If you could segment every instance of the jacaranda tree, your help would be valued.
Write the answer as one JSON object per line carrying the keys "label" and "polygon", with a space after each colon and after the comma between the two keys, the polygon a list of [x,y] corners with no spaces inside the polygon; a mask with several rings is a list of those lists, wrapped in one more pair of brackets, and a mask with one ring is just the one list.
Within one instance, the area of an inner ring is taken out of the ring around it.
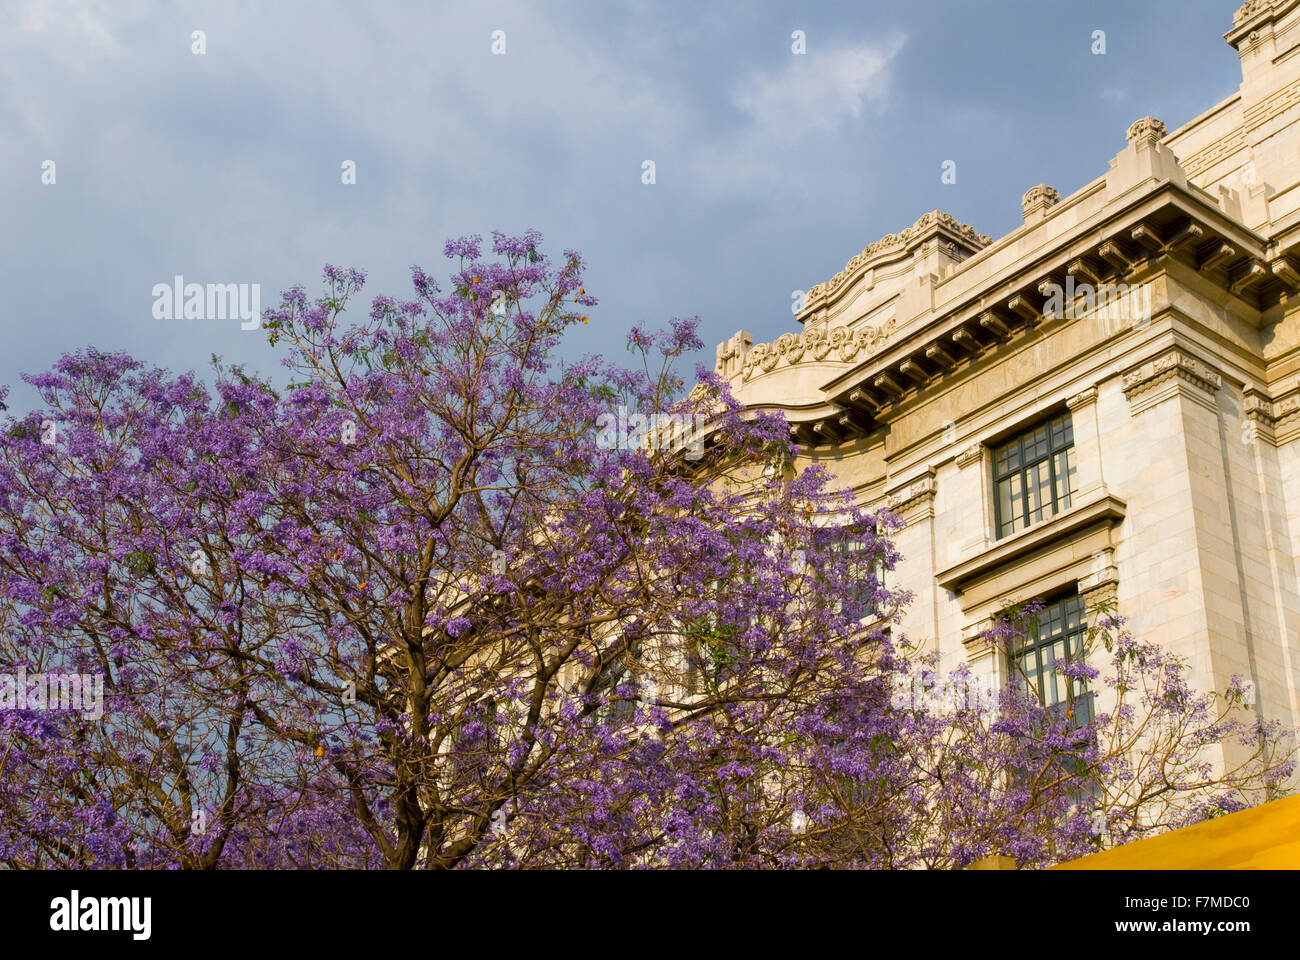
{"label": "jacaranda tree", "polygon": [[[744,410],[707,370],[688,391],[674,363],[700,346],[693,320],[628,336],[639,369],[622,369],[594,356],[560,362],[557,347],[592,312],[578,253],[550,263],[534,234],[450,241],[445,286],[415,267],[411,301],[376,297],[366,320],[347,310],[365,281],[361,272],[327,267],[320,297],[293,288],[263,322],[293,376],[287,388],[214,360],[214,384],[89,349],[32,378],[45,407],[5,423],[0,468],[0,670],[12,677],[85,676],[103,681],[102,711],[55,710],[52,695],[0,698],[0,863],[15,867],[598,867],[961,866],[992,852],[1042,864],[1261,799],[1290,773],[1277,730],[1248,718],[1240,697],[1187,691],[1181,665],[1107,620],[1088,656],[1066,666],[1082,691],[1120,690],[1110,712],[1049,709],[1017,679],[977,703],[904,695],[933,687],[934,667],[898,634],[896,613],[907,598],[881,582],[896,562],[888,513],[865,514],[818,469],[798,470],[783,418]],[[1230,740],[1244,759],[1228,768],[1211,757]],[[1020,627],[1011,619],[988,642],[1005,643]]]}

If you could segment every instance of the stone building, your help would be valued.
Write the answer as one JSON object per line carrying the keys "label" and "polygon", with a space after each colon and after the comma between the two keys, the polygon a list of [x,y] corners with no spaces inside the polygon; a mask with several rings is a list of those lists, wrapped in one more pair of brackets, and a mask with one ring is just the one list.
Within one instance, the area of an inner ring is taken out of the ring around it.
{"label": "stone building", "polygon": [[865,248],[835,276],[809,290],[797,318],[802,330],[759,345],[743,330],[717,348],[717,367],[743,403],[786,413],[804,464],[823,463],[867,505],[888,504],[904,520],[895,583],[916,594],[901,629],[942,652],[949,667],[964,658],[996,677],[1007,669],[976,636],[1009,602],[1043,599],[1043,650],[1027,653],[1032,668],[1051,645],[1078,639],[1085,606],[1109,597],[1140,638],[1160,643],[1189,659],[1197,687],[1223,691],[1235,673],[1254,683],[1260,713],[1300,728],[1300,7],[1300,0],[1252,0],[1239,9],[1225,38],[1241,57],[1240,91],[1173,132],[1153,117],[1137,120],[1105,173],[1067,197],[1044,184],[1023,195],[1023,225],[996,241],[936,210]]}

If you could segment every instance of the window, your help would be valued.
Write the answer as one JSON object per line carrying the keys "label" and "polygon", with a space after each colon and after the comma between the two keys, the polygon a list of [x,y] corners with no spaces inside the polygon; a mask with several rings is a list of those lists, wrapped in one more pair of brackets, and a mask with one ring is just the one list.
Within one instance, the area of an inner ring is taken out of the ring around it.
{"label": "window", "polygon": [[1011,651],[1023,683],[1032,687],[1041,702],[1050,709],[1071,711],[1071,727],[1088,724],[1092,718],[1091,694],[1086,691],[1080,678],[1072,681],[1058,672],[1057,665],[1079,657],[1087,632],[1084,601],[1076,592],[1046,603],[1041,611],[1028,622],[1025,633]]}
{"label": "window", "polygon": [[852,612],[856,612],[859,619],[868,620],[874,619],[879,615],[873,594],[884,586],[885,570],[884,557],[868,558],[869,547],[875,540],[875,531],[861,532],[850,526],[823,528],[820,534],[819,549],[833,550],[845,563],[847,569],[852,572],[852,581],[841,593],[851,604]]}
{"label": "window", "polygon": [[993,461],[995,492],[995,519],[998,539],[1070,507],[1073,494],[1077,491],[1077,479],[1073,453],[1073,434],[1070,416],[1067,412],[1017,437],[994,450]]}
{"label": "window", "polygon": [[[1072,803],[1081,804],[1090,796],[1098,796],[1099,782],[1086,764],[1085,753],[1092,739],[1082,731],[1094,720],[1094,697],[1080,677],[1072,681],[1061,673],[1059,665],[1081,656],[1087,632],[1083,600],[1076,592],[1047,601],[1040,612],[1028,621],[1024,634],[1011,651],[1022,684],[1032,687],[1054,721],[1078,735],[1068,736],[1065,743],[1052,746],[1040,745],[1040,761],[1049,759],[1054,772],[1048,771],[1049,778],[1057,772],[1073,777],[1068,793]],[[1043,775],[1045,767],[1035,773],[1023,768],[1015,776],[1024,781]]]}
{"label": "window", "polygon": [[[721,597],[724,585],[723,581],[717,580],[708,584],[709,609],[682,628],[685,641],[685,692],[689,695],[703,694],[717,689],[733,675],[735,670],[735,637],[753,625],[754,618],[741,612],[738,605],[724,605]],[[748,585],[753,583],[753,577],[741,575],[740,581]]]}
{"label": "window", "polygon": [[[605,715],[617,722],[630,722],[635,711],[637,697],[636,693],[640,688],[637,672],[641,655],[641,643],[635,640],[625,648],[617,653],[605,664],[591,690],[592,695],[609,697],[610,702]],[[620,687],[625,691],[620,693]],[[626,691],[630,686],[631,692]]]}
{"label": "window", "polygon": [[840,540],[838,547],[857,573],[850,598],[854,606],[860,613],[860,619],[867,620],[873,619],[880,613],[876,608],[874,592],[884,586],[884,560],[878,556],[873,559],[868,570],[860,557],[868,552],[868,542],[859,536],[847,536]]}

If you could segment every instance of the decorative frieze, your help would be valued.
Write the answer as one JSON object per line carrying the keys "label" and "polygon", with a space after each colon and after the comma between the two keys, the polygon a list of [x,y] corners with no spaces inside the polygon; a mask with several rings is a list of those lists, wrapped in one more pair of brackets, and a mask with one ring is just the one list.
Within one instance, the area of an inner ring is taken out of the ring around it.
{"label": "decorative frieze", "polygon": [[1124,373],[1122,379],[1124,393],[1130,404],[1130,414],[1135,415],[1175,395],[1183,395],[1211,409],[1216,409],[1216,395],[1222,384],[1222,376],[1205,362],[1178,347],[1171,347],[1163,353]]}
{"label": "decorative frieze", "polygon": [[770,344],[759,344],[746,351],[741,366],[742,380],[747,380],[761,372],[770,372],[782,364],[796,364],[806,360],[822,361],[827,360],[851,361],[867,358],[882,348],[894,332],[896,321],[892,318],[880,325],[866,324],[857,327],[837,326],[828,331],[821,327],[812,327],[799,334],[786,333]]}
{"label": "decorative frieze", "polygon": [[897,234],[890,234],[870,244],[848,262],[845,267],[826,282],[812,286],[806,293],[806,302],[811,302],[834,293],[861,271],[865,269],[870,261],[892,254],[902,253],[922,235],[938,227],[942,227],[966,241],[970,247],[977,250],[992,243],[991,237],[979,233],[972,227],[958,221],[948,213],[936,210],[923,215],[910,227]]}
{"label": "decorative frieze", "polygon": [[909,525],[917,521],[933,515],[934,500],[937,490],[937,480],[934,472],[931,468],[922,476],[907,483],[889,490],[885,498],[885,507]]}
{"label": "decorative frieze", "polygon": [[1183,165],[1188,177],[1198,176],[1219,162],[1246,148],[1249,134],[1291,109],[1300,101],[1300,79],[1286,85],[1275,92],[1245,108],[1242,115],[1242,124],[1207,145],[1187,159]]}
{"label": "decorative frieze", "polygon": [[1242,127],[1237,127],[1233,131],[1214,141],[1188,159],[1183,165],[1188,177],[1197,176],[1223,159],[1235,153],[1245,145],[1247,131]]}
{"label": "decorative frieze", "polygon": [[978,464],[983,460],[984,446],[981,444],[973,444],[960,451],[955,458],[956,465],[961,469]]}

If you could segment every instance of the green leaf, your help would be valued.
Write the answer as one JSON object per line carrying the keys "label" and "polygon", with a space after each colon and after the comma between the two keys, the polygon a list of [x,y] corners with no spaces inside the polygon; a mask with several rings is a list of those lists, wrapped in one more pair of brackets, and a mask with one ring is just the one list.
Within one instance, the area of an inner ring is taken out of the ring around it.
{"label": "green leaf", "polygon": [[139,577],[156,572],[156,565],[152,557],[146,552],[137,550],[127,554],[124,560],[128,568]]}

